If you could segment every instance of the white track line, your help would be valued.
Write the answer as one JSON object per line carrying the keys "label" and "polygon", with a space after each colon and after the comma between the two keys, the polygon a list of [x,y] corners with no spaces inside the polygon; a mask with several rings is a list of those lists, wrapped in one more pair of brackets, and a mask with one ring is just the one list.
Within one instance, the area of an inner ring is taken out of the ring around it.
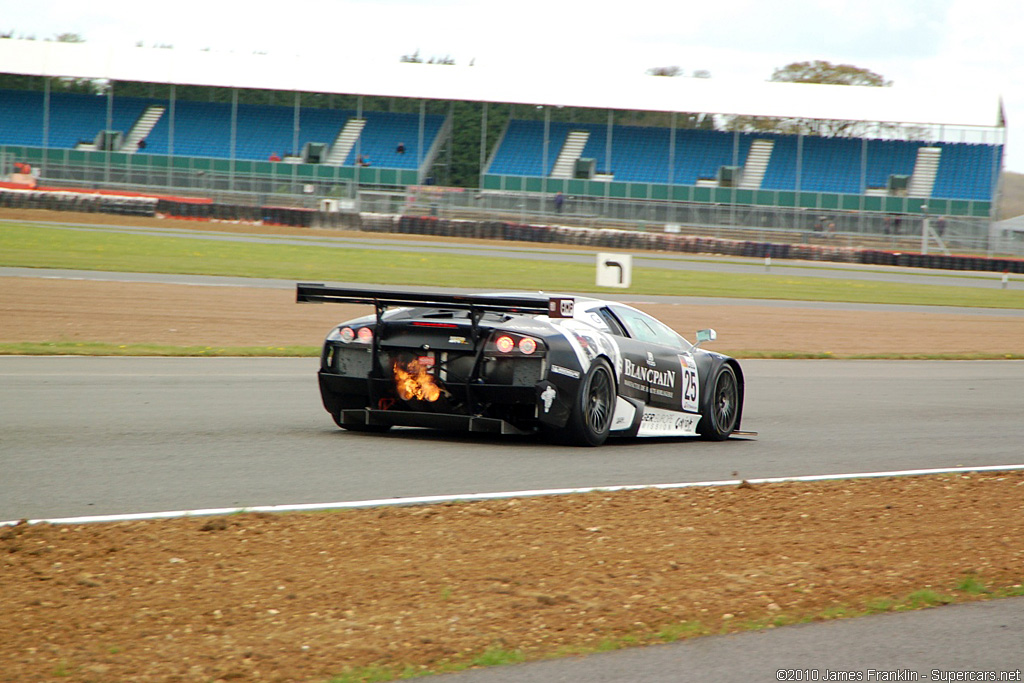
{"label": "white track line", "polygon": [[[289,512],[418,505],[584,493],[652,489],[674,489],[716,486],[735,486],[743,483],[756,484],[804,482],[945,474],[1014,471],[1024,470],[1024,464],[946,468],[804,476],[641,485],[631,485],[531,490],[504,492],[377,499],[342,502],[275,505],[136,513],[27,520],[27,523],[74,524],[167,519],[234,514],[249,512]],[[0,521],[0,526],[11,526],[26,520]]]}

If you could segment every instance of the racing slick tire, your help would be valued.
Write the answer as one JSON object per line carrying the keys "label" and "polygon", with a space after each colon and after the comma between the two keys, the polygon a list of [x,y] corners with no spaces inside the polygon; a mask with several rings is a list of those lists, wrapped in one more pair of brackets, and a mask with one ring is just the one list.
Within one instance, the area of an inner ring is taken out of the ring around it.
{"label": "racing slick tire", "polygon": [[718,370],[711,385],[712,391],[708,401],[700,432],[705,439],[714,440],[725,440],[736,430],[739,414],[739,383],[734,369],[728,364],[723,364]]}
{"label": "racing slick tire", "polygon": [[569,444],[581,446],[598,446],[604,443],[608,437],[616,401],[616,385],[611,367],[605,359],[599,357],[592,364],[580,385],[580,390],[574,399],[572,409],[564,430],[564,440]]}

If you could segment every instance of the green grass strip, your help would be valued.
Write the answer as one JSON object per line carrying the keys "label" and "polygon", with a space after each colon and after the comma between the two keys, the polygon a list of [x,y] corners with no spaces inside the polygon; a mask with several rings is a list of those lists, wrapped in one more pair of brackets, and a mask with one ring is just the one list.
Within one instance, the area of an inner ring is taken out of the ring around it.
{"label": "green grass strip", "polygon": [[[6,266],[159,273],[214,275],[310,281],[339,282],[579,292],[595,291],[593,265],[507,257],[386,251],[361,248],[209,240],[181,237],[63,229],[36,225],[0,223],[0,265]],[[736,274],[635,267],[630,294],[639,294],[892,304],[1024,309],[1024,291],[1001,289],[995,280],[991,289],[778,275],[770,273]]]}

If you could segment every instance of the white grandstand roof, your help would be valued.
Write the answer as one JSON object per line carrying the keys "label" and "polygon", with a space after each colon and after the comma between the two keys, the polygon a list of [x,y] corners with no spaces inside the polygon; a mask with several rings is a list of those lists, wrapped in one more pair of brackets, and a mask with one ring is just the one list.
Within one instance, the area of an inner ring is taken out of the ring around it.
{"label": "white grandstand roof", "polygon": [[902,87],[879,88],[762,82],[741,83],[711,79],[657,77],[642,75],[621,78],[578,70],[570,75],[555,65],[543,73],[508,72],[491,68],[400,63],[372,65],[304,60],[296,56],[252,55],[137,47],[115,47],[86,43],[65,43],[1,39],[0,44],[0,73],[46,76],[375,96],[667,112],[694,112],[716,114],[994,128],[1006,126],[999,94],[966,92],[957,85],[940,90],[917,91]]}

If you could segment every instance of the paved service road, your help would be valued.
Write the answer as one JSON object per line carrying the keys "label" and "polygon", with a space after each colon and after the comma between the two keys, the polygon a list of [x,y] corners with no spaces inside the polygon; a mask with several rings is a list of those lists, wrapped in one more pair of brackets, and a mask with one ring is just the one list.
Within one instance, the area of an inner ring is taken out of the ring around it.
{"label": "paved service road", "polygon": [[320,404],[313,359],[0,357],[0,520],[222,507],[329,502],[396,497],[611,485],[660,483],[1021,463],[1024,438],[1024,362],[745,361],[748,389],[743,428],[760,432],[759,439],[711,443],[694,440],[614,441],[594,450],[553,446],[529,437],[481,437],[403,428],[380,436],[338,430]]}
{"label": "paved service road", "polygon": [[[430,679],[439,683],[664,683],[769,683],[780,680],[807,683],[819,681],[1021,681],[1024,661],[1019,642],[1024,631],[1024,597],[901,613],[893,613],[724,636],[705,637],[677,643],[448,675]],[[993,672],[997,677],[981,677],[982,672]],[[1010,676],[997,678],[1003,671]]]}

